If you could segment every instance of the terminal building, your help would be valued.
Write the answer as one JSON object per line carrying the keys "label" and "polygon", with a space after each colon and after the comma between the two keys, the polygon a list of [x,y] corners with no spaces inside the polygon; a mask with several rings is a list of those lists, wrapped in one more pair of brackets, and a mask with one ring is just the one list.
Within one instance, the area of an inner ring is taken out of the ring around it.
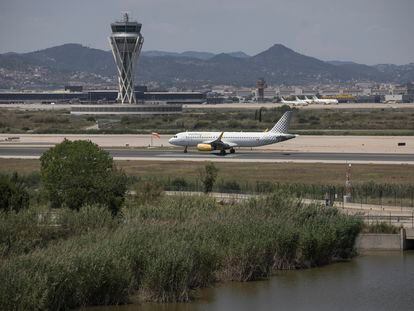
{"label": "terminal building", "polygon": [[[103,104],[113,104],[116,102],[118,95],[118,91],[108,90],[79,91],[78,87],[75,91],[36,92],[0,92],[0,103],[5,104],[39,103],[42,104],[86,104],[90,105]],[[207,101],[206,94],[199,92],[157,92],[135,91],[136,104],[201,104]],[[66,87],[67,91],[70,87]]]}
{"label": "terminal building", "polygon": [[71,114],[78,115],[126,115],[163,115],[178,114],[182,113],[182,105],[170,104],[166,105],[166,104],[138,105],[140,104],[128,105],[116,105],[77,105],[71,107]]}
{"label": "terminal building", "polygon": [[36,92],[0,92],[0,104],[42,104],[46,105],[53,104],[71,104],[71,114],[97,114],[101,115],[105,114],[109,115],[132,114],[140,114],[144,115],[155,114],[173,114],[182,113],[182,105],[187,104],[202,104],[207,101],[206,94],[199,92],[149,92],[135,91],[136,104],[117,104],[118,92],[105,90],[97,91],[79,91],[78,87],[76,91]]}

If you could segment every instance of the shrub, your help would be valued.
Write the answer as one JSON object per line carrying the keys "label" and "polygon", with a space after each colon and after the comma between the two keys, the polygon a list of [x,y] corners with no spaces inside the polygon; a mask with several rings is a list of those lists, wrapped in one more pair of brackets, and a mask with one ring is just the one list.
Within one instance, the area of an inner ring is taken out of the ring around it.
{"label": "shrub", "polygon": [[0,259],[6,257],[28,253],[38,248],[42,248],[47,246],[49,242],[61,237],[66,236],[66,233],[59,228],[54,226],[51,217],[47,217],[47,210],[40,208],[30,208],[18,213],[14,212],[0,212]]}
{"label": "shrub", "polygon": [[399,232],[399,228],[396,227],[385,222],[376,222],[368,225],[364,225],[363,230],[363,232],[368,233],[378,233],[391,234],[395,234]]}
{"label": "shrub", "polygon": [[269,276],[273,265],[273,258],[275,251],[275,240],[270,235],[268,230],[274,230],[266,226],[265,227],[253,222],[245,221],[232,228],[230,233],[231,237],[228,245],[223,245],[222,248],[227,250],[227,255],[223,258],[224,274],[226,279],[238,281],[250,281],[264,278]]}
{"label": "shrub", "polygon": [[209,163],[203,168],[205,169],[200,169],[199,174],[200,179],[204,187],[204,192],[207,193],[211,192],[212,190],[218,174],[218,170],[213,163]]}
{"label": "shrub", "polygon": [[235,192],[239,192],[241,189],[240,184],[236,181],[226,181],[218,185],[218,190],[220,191],[224,191],[224,192],[228,191]]}
{"label": "shrub", "polygon": [[150,202],[156,200],[161,197],[164,190],[162,184],[154,180],[144,180],[135,184],[133,188],[135,193],[134,197],[134,201],[139,203],[143,203]]}
{"label": "shrub", "polygon": [[108,230],[116,228],[119,223],[119,219],[113,218],[111,213],[106,207],[98,206],[83,206],[79,211],[67,209],[62,209],[54,211],[44,207],[39,207],[27,209],[18,213],[14,212],[0,212],[0,259],[9,257],[15,255],[27,254],[37,249],[42,249],[47,247],[53,242],[100,229],[104,229]]}
{"label": "shrub", "polygon": [[178,178],[175,178],[171,181],[170,185],[172,188],[172,190],[179,190],[186,189],[188,187],[188,183],[185,179],[181,177],[176,177]]}
{"label": "shrub", "polygon": [[44,186],[49,195],[52,207],[59,207],[66,206],[72,209],[77,209],[86,204],[101,204],[106,206],[111,210],[113,214],[117,213],[123,203],[126,190],[127,179],[124,173],[117,170],[114,165],[113,160],[109,153],[101,149],[95,144],[89,141],[70,141],[66,140],[50,149],[41,156],[41,175]]}
{"label": "shrub", "polygon": [[[16,309],[65,310],[88,305],[98,305],[127,303],[133,281],[127,260],[116,252],[116,247],[107,241],[109,237],[101,234],[98,238],[96,234],[87,238],[79,238],[61,243],[43,252],[35,253],[8,261],[0,267],[0,278],[8,281],[0,283],[0,309],[5,310]],[[103,242],[97,243],[101,238],[105,238]]]}
{"label": "shrub", "polygon": [[216,261],[214,254],[193,242],[179,239],[173,237],[158,244],[152,252],[152,256],[147,259],[145,273],[143,274],[142,289],[150,300],[162,302],[184,302],[189,300],[191,289],[207,286],[212,280],[215,269]]}
{"label": "shrub", "polygon": [[58,224],[62,226],[66,230],[68,234],[73,235],[80,234],[95,230],[104,228],[109,229],[116,228],[118,224],[118,219],[112,217],[112,213],[105,206],[95,205],[87,205],[80,208],[79,211],[67,209],[62,209],[58,215]]}
{"label": "shrub", "polygon": [[14,211],[16,212],[26,208],[29,206],[29,195],[24,185],[19,178],[16,172],[10,177],[6,175],[0,175],[0,211]]}

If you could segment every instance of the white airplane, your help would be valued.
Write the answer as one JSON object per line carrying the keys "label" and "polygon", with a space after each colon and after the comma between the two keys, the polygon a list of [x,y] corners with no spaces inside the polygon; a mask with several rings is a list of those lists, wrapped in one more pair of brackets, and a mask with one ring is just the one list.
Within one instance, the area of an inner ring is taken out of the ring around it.
{"label": "white airplane", "polygon": [[303,100],[299,98],[298,97],[297,95],[295,98],[297,102],[298,102],[305,106],[309,104],[306,100]]}
{"label": "white airplane", "polygon": [[305,97],[304,101],[308,103],[309,104],[314,104],[315,102],[315,100],[313,99],[311,99],[306,96]]}
{"label": "white airplane", "polygon": [[339,103],[337,99],[319,99],[318,97],[314,96],[313,95],[313,99],[315,103],[326,104],[337,104]]}
{"label": "white airplane", "polygon": [[196,147],[200,151],[212,151],[219,150],[221,155],[226,155],[226,150],[230,150],[230,153],[235,153],[235,147],[257,147],[281,142],[292,139],[298,136],[294,134],[287,134],[292,114],[292,111],[286,111],[283,115],[270,131],[258,132],[182,132],[175,135],[168,142],[173,145],[185,147],[184,153],[186,153],[188,147]]}
{"label": "white airplane", "polygon": [[292,101],[289,101],[285,100],[282,96],[281,99],[281,103],[288,105],[298,106],[301,105],[305,106],[308,105],[306,102],[301,100],[296,97],[296,100]]}

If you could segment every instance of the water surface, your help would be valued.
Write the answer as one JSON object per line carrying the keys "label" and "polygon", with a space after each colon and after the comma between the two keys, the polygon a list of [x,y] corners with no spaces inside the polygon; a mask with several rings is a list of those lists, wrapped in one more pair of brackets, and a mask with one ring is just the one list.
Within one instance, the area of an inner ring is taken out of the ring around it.
{"label": "water surface", "polygon": [[153,311],[202,311],[225,310],[243,311],[294,310],[414,310],[414,252],[392,252],[390,253],[375,253],[362,255],[348,262],[338,263],[319,268],[305,270],[285,271],[279,272],[269,280],[245,283],[232,283],[218,284],[212,288],[199,291],[197,299],[191,303],[181,304],[157,304],[149,303],[116,307],[101,307],[92,309],[98,311],[130,311],[134,310]]}

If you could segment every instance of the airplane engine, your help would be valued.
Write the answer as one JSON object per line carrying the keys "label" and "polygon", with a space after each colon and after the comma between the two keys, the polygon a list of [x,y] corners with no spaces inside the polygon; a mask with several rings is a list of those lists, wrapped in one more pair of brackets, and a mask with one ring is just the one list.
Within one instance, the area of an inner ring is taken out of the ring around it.
{"label": "airplane engine", "polygon": [[212,146],[210,145],[212,144],[198,144],[197,147],[198,151],[212,151],[214,150]]}

